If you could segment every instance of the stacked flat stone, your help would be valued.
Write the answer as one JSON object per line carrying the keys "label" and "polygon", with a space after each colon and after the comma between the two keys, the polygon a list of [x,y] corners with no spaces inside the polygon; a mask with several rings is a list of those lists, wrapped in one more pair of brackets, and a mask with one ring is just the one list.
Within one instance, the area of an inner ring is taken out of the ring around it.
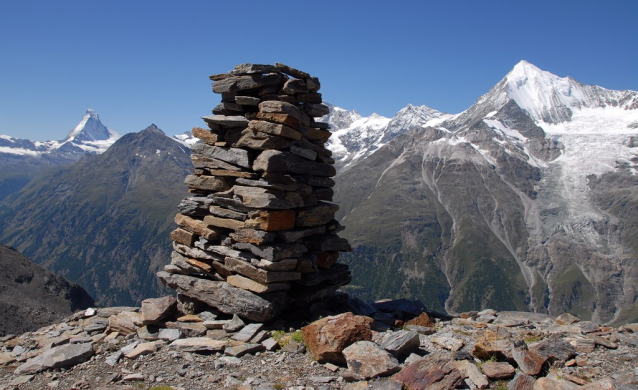
{"label": "stacked flat stone", "polygon": [[184,180],[192,195],[181,202],[175,220],[179,227],[171,233],[174,250],[171,263],[158,275],[165,284],[177,291],[179,300],[206,304],[226,313],[231,313],[252,321],[270,321],[284,311],[324,298],[352,280],[348,266],[337,262],[340,251],[351,251],[348,241],[337,236],[341,225],[333,218],[338,206],[332,202],[335,170],[331,153],[324,145],[331,135],[327,123],[318,122],[313,119],[328,114],[328,107],[322,104],[319,80],[305,72],[278,63],[274,65],[240,64],[228,73],[211,76],[214,92],[221,94],[222,102],[212,110],[214,115],[203,117],[208,128],[193,128],[193,135],[201,140],[191,147],[194,172]]}

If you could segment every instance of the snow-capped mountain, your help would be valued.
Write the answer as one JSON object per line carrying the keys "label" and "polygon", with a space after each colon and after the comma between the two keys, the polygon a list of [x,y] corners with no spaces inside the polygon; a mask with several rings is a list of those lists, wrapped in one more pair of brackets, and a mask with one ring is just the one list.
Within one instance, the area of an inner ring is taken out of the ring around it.
{"label": "snow-capped mountain", "polygon": [[89,109],[80,122],[68,135],[64,140],[39,142],[26,139],[19,139],[0,134],[0,200],[8,195],[17,191],[27,184],[32,178],[41,173],[45,169],[55,166],[65,165],[76,161],[86,154],[101,154],[120,138],[119,134],[103,125],[95,111]]}
{"label": "snow-capped mountain", "polygon": [[49,141],[41,142],[19,139],[3,135],[0,135],[0,153],[30,156],[41,156],[47,154],[61,153],[73,159],[73,155],[77,155],[77,159],[86,153],[96,154],[102,153],[119,138],[122,137],[118,133],[108,128],[102,124],[97,113],[89,108],[79,123],[67,136],[64,140],[58,141]]}
{"label": "snow-capped mountain", "polygon": [[[341,204],[339,218],[347,228],[343,234],[353,244],[354,252],[343,257],[353,270],[355,291],[380,291],[387,295],[422,294],[428,307],[455,312],[492,308],[547,312],[557,315],[567,311],[598,322],[638,321],[638,96],[638,92],[609,90],[552,74],[522,60],[494,87],[463,113],[439,117],[421,126],[397,125],[397,135],[366,157],[351,164],[336,177],[335,201]],[[369,294],[366,299],[383,298]]]}
{"label": "snow-capped mountain", "polygon": [[332,135],[326,146],[332,151],[338,173],[346,170],[353,164],[369,156],[385,144],[397,136],[411,130],[433,125],[450,116],[425,106],[415,106],[409,105],[401,110],[392,118],[384,117],[375,113],[367,117],[363,117],[356,111],[349,111],[326,103],[330,111],[327,115],[317,120],[329,123],[331,128]]}

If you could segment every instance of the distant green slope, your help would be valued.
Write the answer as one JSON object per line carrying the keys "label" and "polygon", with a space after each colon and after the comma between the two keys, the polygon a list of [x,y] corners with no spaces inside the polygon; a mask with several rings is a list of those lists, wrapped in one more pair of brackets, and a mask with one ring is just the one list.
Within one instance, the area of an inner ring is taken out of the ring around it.
{"label": "distant green slope", "polygon": [[51,270],[83,286],[101,305],[123,305],[139,303],[144,298],[158,294],[162,291],[154,273],[170,260],[170,243],[168,236],[173,227],[173,219],[177,205],[187,192],[183,182],[191,166],[188,149],[167,137],[153,125],[140,133],[125,135],[102,155],[88,156],[69,166],[54,169],[36,178],[18,193],[7,198],[0,206],[0,242],[15,247],[27,256]]}

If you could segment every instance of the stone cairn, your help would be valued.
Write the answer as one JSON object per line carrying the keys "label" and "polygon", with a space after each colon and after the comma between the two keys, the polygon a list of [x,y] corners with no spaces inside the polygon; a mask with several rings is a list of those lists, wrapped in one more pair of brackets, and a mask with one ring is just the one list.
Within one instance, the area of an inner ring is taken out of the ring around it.
{"label": "stone cairn", "polygon": [[339,251],[351,251],[348,241],[337,236],[341,225],[333,218],[338,206],[332,202],[335,170],[331,153],[324,145],[331,135],[328,124],[314,120],[329,113],[322,100],[319,80],[302,71],[277,63],[273,65],[244,64],[236,66],[231,72],[211,76],[213,92],[221,94],[222,102],[212,110],[214,115],[203,117],[209,129],[193,128],[193,135],[201,140],[191,147],[194,171],[184,179],[191,195],[179,204],[175,221],[179,227],[170,234],[173,244],[172,262],[157,274],[164,284],[176,290],[182,307],[193,307],[201,303],[252,321],[270,321],[287,309],[295,309],[326,297],[352,280],[348,266],[337,262]]}

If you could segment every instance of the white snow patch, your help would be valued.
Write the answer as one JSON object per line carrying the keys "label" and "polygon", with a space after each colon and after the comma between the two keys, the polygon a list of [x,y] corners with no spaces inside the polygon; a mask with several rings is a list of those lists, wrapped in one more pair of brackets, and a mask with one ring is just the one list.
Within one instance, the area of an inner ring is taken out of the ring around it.
{"label": "white snow patch", "polygon": [[555,124],[540,122],[537,124],[548,134],[638,134],[638,130],[629,126],[638,120],[638,110],[627,110],[617,107],[606,107],[604,108],[588,108],[572,110],[572,121]]}
{"label": "white snow patch", "polygon": [[524,142],[528,139],[516,130],[514,130],[506,126],[497,120],[491,120],[485,119],[482,121],[492,128],[499,130],[505,137],[516,139]]}
{"label": "white snow patch", "polygon": [[22,148],[0,147],[0,153],[29,156],[37,156],[41,155],[41,152],[26,149]]}

